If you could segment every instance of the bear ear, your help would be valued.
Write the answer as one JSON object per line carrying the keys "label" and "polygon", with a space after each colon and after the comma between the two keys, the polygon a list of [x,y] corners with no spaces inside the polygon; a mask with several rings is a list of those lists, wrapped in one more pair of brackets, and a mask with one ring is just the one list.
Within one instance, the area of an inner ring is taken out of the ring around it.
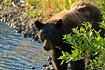
{"label": "bear ear", "polygon": [[63,20],[62,22],[62,19],[59,19],[56,24],[55,26],[58,28],[61,28]]}
{"label": "bear ear", "polygon": [[38,30],[43,29],[41,28],[45,25],[44,24],[38,21],[35,21],[35,25]]}

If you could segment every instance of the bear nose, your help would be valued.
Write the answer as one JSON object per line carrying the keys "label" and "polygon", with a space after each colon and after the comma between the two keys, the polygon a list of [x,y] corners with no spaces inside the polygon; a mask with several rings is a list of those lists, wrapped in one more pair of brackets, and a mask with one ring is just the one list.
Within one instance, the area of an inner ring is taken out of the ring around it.
{"label": "bear nose", "polygon": [[47,46],[42,47],[45,49],[43,50],[49,51],[51,49]]}

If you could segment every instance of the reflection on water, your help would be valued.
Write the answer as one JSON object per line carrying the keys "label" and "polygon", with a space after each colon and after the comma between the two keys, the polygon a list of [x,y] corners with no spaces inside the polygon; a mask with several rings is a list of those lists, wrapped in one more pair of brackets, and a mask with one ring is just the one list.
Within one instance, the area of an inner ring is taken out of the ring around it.
{"label": "reflection on water", "polygon": [[[0,21],[0,70],[31,70],[32,67],[40,67],[44,64],[48,63],[47,61],[48,55],[49,57],[49,52],[44,51],[41,44],[40,44],[36,42],[32,42],[31,38],[23,38],[23,36],[21,34],[17,33],[10,28],[4,23],[1,23]],[[34,69],[37,70],[42,70],[38,68],[39,69]]]}

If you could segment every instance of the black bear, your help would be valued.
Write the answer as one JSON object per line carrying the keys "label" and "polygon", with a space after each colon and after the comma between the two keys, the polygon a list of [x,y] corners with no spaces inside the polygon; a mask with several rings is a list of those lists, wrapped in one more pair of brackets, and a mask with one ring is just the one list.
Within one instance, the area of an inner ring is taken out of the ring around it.
{"label": "black bear", "polygon": [[[67,70],[67,63],[63,63],[63,65],[60,65],[60,64],[62,60],[57,59],[62,55],[61,51],[64,51],[69,53],[72,54],[71,51],[72,49],[70,44],[68,44],[64,43],[62,39],[63,38],[62,34],[63,35],[67,34],[72,33],[72,28],[74,28],[78,26],[79,27],[81,27],[81,23],[84,21],[88,22],[92,22],[93,26],[92,27],[97,30],[101,29],[100,28],[98,23],[96,22],[101,22],[102,20],[101,10],[96,6],[90,3],[80,1],[75,3],[71,6],[71,10],[65,10],[60,12],[46,21],[47,22],[42,23],[38,21],[35,21],[35,25],[38,30],[39,30],[38,35],[38,36],[40,40],[43,45],[43,48],[47,51],[51,50],[51,54],[54,66],[56,70]],[[79,60],[75,62],[71,62],[71,66],[72,70],[85,70],[85,60]]]}

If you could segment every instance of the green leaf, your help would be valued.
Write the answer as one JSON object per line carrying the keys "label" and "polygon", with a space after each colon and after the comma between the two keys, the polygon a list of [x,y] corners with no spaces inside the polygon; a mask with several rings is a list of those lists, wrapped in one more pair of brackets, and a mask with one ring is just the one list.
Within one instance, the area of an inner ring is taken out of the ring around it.
{"label": "green leaf", "polygon": [[[102,55],[99,59],[97,56],[97,59],[92,59],[92,60],[90,59],[92,55],[93,57],[95,56],[99,53],[103,55],[105,55],[105,38],[101,37],[100,34],[101,30],[97,31],[93,29],[92,28],[92,23],[86,22],[85,22],[81,25],[84,26],[79,29],[78,28],[78,27],[72,29],[73,33],[73,34],[64,35],[64,38],[62,38],[66,40],[65,42],[72,45],[71,48],[73,48],[73,50],[71,50],[72,54],[70,54],[66,52],[62,52],[63,56],[60,58],[63,59],[67,62],[65,63],[72,61],[76,61],[82,59],[83,59],[86,57],[84,56],[86,53],[89,58],[90,64],[88,66],[89,68],[94,69],[96,69],[94,68],[99,66],[97,65],[100,65],[101,61],[104,62],[105,62],[105,57],[102,57]],[[105,23],[103,22],[102,22],[99,24],[103,27],[105,27]],[[98,62],[97,61],[97,60],[100,61],[100,63]],[[94,52],[96,53],[93,53]]]}
{"label": "green leaf", "polygon": [[62,60],[61,64],[59,65],[62,65],[63,64],[65,60]]}

